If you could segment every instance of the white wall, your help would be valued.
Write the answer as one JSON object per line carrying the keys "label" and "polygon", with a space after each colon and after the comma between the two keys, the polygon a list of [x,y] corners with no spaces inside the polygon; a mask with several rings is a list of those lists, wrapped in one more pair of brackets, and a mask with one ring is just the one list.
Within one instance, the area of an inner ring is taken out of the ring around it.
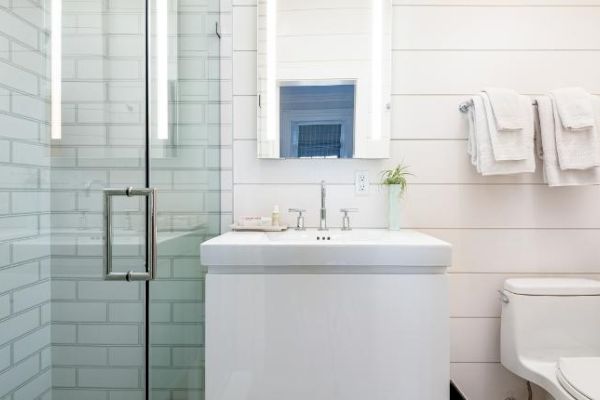
{"label": "white wall", "polygon": [[[600,0],[394,0],[392,161],[339,160],[256,160],[256,108],[256,0],[223,0],[222,75],[227,80],[222,87],[223,203],[226,212],[224,226],[236,217],[249,214],[269,214],[273,205],[308,208],[307,225],[317,226],[319,201],[318,182],[324,178],[329,184],[329,225],[340,226],[341,217],[336,210],[346,205],[361,208],[353,223],[361,227],[386,227],[386,192],[373,183],[369,197],[354,196],[353,183],[355,170],[368,170],[374,183],[380,169],[404,160],[416,176],[410,185],[406,211],[410,227],[422,230],[449,241],[455,246],[451,275],[452,375],[472,400],[527,399],[524,383],[499,365],[499,306],[496,292],[508,276],[563,274],[600,274],[600,209],[598,203],[600,188],[590,187],[550,189],[542,184],[540,170],[533,176],[482,178],[473,171],[466,154],[466,123],[456,106],[470,94],[488,85],[511,87],[525,94],[535,95],[563,85],[580,85],[600,95]],[[293,216],[283,215],[284,220],[292,224]]]}

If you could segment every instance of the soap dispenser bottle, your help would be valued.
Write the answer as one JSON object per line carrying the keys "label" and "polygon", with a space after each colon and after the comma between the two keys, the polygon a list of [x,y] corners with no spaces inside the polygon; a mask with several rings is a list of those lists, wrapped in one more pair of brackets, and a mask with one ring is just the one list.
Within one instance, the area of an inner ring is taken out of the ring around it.
{"label": "soap dispenser bottle", "polygon": [[275,205],[272,214],[272,225],[275,226],[279,226],[280,224],[280,213],[279,206],[277,205]]}

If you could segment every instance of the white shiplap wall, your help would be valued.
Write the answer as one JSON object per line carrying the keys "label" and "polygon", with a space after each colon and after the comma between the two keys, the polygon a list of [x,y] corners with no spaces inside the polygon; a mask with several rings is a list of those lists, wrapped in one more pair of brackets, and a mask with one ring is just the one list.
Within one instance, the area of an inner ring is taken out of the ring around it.
{"label": "white shiplap wall", "polygon": [[[355,170],[368,170],[373,182],[382,168],[404,160],[414,173],[405,208],[410,227],[426,231],[455,245],[451,279],[452,375],[471,400],[527,399],[525,384],[499,365],[499,306],[496,293],[505,278],[513,276],[563,274],[600,277],[600,214],[598,186],[550,189],[542,184],[540,171],[531,176],[481,177],[473,171],[466,154],[466,124],[456,105],[486,85],[505,86],[535,96],[559,86],[580,85],[600,95],[600,0],[394,0],[392,160],[385,161],[351,160],[256,160],[256,71],[256,0],[223,0],[222,78],[223,121],[222,154],[225,221],[247,214],[269,214],[273,205],[308,208],[307,225],[317,225],[319,180],[324,179],[330,184],[328,202],[330,225],[339,227],[341,219],[336,210],[343,206],[359,207],[360,213],[352,217],[355,227],[386,227],[386,192],[373,184],[369,196],[354,196],[353,182]],[[293,222],[293,216],[283,215],[284,221]],[[544,398],[536,390],[536,400]]]}

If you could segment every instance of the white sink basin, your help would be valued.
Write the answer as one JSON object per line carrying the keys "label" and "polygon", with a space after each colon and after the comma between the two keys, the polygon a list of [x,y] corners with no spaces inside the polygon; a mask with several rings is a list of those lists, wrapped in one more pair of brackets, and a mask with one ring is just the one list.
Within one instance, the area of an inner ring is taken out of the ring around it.
{"label": "white sink basin", "polygon": [[445,268],[451,262],[451,248],[449,244],[433,237],[413,230],[393,231],[383,230],[357,229],[350,231],[333,230],[325,231],[312,230],[300,231],[289,230],[285,232],[270,233],[254,232],[230,232],[203,243],[201,250],[203,264],[215,269],[221,266],[354,266],[433,267]]}

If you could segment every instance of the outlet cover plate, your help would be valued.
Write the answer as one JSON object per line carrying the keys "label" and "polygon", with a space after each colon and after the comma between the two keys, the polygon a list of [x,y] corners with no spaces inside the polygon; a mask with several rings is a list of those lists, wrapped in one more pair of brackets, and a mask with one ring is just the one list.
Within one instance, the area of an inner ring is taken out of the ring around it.
{"label": "outlet cover plate", "polygon": [[355,195],[369,195],[369,190],[370,184],[369,175],[368,171],[356,171],[355,176]]}

